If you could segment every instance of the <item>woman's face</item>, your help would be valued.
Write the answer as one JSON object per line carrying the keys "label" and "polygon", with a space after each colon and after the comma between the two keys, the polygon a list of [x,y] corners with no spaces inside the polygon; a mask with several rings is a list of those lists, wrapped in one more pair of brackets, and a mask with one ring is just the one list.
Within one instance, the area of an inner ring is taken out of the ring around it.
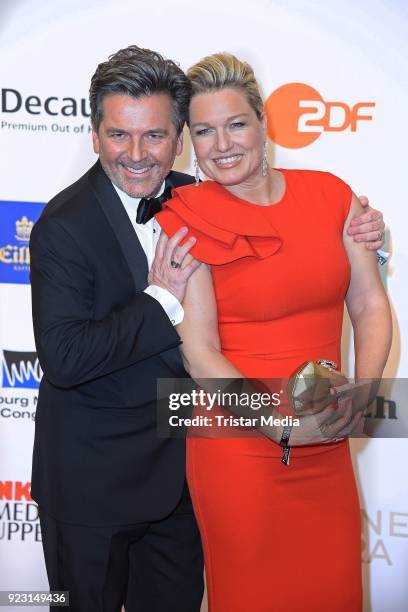
{"label": "woman's face", "polygon": [[191,100],[189,114],[190,132],[196,155],[201,169],[208,177],[226,186],[249,182],[254,178],[261,177],[261,169],[263,153],[263,144],[266,137],[265,122],[259,120],[255,112],[249,104],[244,94],[238,89],[226,88],[214,92],[204,93],[195,95]]}

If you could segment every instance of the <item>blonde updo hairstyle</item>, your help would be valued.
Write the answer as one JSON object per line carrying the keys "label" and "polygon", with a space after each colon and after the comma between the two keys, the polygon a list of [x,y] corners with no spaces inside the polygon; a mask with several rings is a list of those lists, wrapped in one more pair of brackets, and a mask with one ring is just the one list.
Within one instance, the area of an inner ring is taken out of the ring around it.
{"label": "blonde updo hairstyle", "polygon": [[192,97],[199,94],[208,93],[226,88],[234,88],[242,91],[251,107],[254,111],[260,122],[264,116],[263,103],[255,77],[253,70],[249,64],[241,61],[233,55],[228,53],[218,53],[207,56],[191,67],[187,72],[187,77],[191,83],[192,91]]}

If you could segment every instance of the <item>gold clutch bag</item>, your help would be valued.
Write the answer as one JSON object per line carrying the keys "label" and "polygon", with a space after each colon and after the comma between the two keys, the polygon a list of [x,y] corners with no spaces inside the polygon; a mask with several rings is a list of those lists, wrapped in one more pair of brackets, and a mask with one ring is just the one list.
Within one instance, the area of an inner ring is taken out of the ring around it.
{"label": "gold clutch bag", "polygon": [[334,386],[339,386],[347,383],[348,381],[344,374],[336,370],[336,364],[331,361],[322,359],[317,361],[307,361],[300,365],[290,377],[287,385],[288,397],[290,403],[296,415],[301,415],[314,414],[321,411],[328,405],[336,401],[330,394],[330,388]]}

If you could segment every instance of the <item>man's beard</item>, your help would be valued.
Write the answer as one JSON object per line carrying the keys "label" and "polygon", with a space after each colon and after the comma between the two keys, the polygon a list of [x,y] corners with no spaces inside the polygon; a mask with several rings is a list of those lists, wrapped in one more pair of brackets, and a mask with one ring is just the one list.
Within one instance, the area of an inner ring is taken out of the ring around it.
{"label": "man's beard", "polygon": [[[153,168],[157,167],[159,171],[158,173],[153,172],[154,174],[148,178],[150,178],[150,183],[147,189],[140,191],[142,185],[138,188],[137,182],[133,183],[131,178],[123,176],[120,167],[127,165],[122,163],[115,163],[116,172],[112,171],[112,167],[105,163],[101,157],[100,162],[105,172],[114,185],[131,197],[137,199],[145,197],[153,197],[156,195],[165,179],[165,178],[160,171],[162,168],[157,164],[153,164]],[[137,167],[136,163],[128,166],[131,167]],[[140,169],[148,166],[145,164],[144,166],[140,165]]]}

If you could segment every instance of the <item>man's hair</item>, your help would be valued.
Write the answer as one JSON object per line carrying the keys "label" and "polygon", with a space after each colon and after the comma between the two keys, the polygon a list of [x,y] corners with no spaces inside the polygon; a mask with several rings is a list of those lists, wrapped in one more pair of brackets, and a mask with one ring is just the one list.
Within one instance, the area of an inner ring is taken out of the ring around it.
{"label": "man's hair", "polygon": [[105,96],[114,94],[127,95],[137,99],[143,97],[158,94],[166,94],[170,96],[172,107],[172,120],[179,135],[182,130],[187,117],[191,91],[191,86],[186,76],[179,66],[171,60],[166,59],[159,53],[132,45],[109,56],[108,61],[99,64],[91,80],[90,93],[91,120],[93,128],[97,131],[103,118],[103,100]]}
{"label": "man's hair", "polygon": [[245,96],[249,104],[256,114],[260,121],[263,116],[263,102],[255,76],[252,67],[247,63],[240,60],[232,54],[226,53],[218,53],[205,57],[186,71],[192,87],[192,96],[202,93],[207,93],[220,90],[226,88],[234,88],[240,90]]}

